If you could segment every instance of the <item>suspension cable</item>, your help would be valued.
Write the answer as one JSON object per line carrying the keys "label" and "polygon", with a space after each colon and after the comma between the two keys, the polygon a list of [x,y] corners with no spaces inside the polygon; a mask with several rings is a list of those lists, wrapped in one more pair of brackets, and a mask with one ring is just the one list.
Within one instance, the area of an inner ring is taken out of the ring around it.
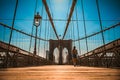
{"label": "suspension cable", "polygon": [[[96,5],[98,13],[98,16],[100,24],[101,31],[103,31],[103,25],[102,24],[100,11],[98,0],[96,0]],[[101,32],[102,40],[103,40],[102,43],[103,41],[104,51],[106,51],[105,44],[104,34],[105,33]]]}
{"label": "suspension cable", "polygon": [[[72,37],[73,35],[73,40],[75,40],[74,28],[74,22],[72,21],[73,32],[72,35],[73,33]],[[75,42],[73,42],[73,43],[75,47]]]}
{"label": "suspension cable", "polygon": [[[71,27],[70,31],[71,29],[71,40],[72,38],[72,26],[69,27]],[[71,23],[70,22],[70,24],[71,24]]]}
{"label": "suspension cable", "polygon": [[[77,26],[78,38],[79,40],[80,37],[78,25],[78,21],[77,22]],[[80,43],[80,41],[78,41],[79,47],[79,52],[81,56],[81,54]],[[77,10],[77,5],[75,10],[76,12],[76,20],[78,20]]]}
{"label": "suspension cable", "polygon": [[[48,38],[49,36],[49,21],[48,23],[47,34],[47,39],[50,39]],[[49,46],[47,41],[47,45],[46,43],[47,47],[48,50],[48,46]]]}
{"label": "suspension cable", "polygon": [[59,40],[59,39],[56,29],[54,25],[53,20],[50,13],[49,8],[47,4],[46,0],[42,0],[42,1],[44,5],[48,16],[50,21],[55,34],[58,40]]}
{"label": "suspension cable", "polygon": [[[68,3],[67,15],[67,17],[69,17],[69,13],[70,1]],[[65,31],[65,26],[64,29]],[[67,21],[66,19],[65,21]],[[53,18],[53,20],[54,20],[54,19]],[[69,31],[69,30],[68,29],[68,31]]]}
{"label": "suspension cable", "polygon": [[[46,33],[45,31],[45,35],[46,39],[45,37],[46,40],[48,36],[47,37],[48,29],[48,25],[49,27],[48,22],[47,20],[46,30],[45,28]],[[47,42],[45,42],[45,49],[48,49],[47,48]],[[46,54],[46,50],[45,51]]]}
{"label": "suspension cable", "polygon": [[69,26],[69,34],[68,38],[70,39],[70,34],[71,36],[70,32],[71,34],[70,28]]}
{"label": "suspension cable", "polygon": [[[14,30],[25,35],[34,37],[34,38],[36,37],[32,35],[22,31],[23,30],[19,30],[15,28],[14,27],[13,30]],[[1,25],[10,29],[12,29],[11,27],[12,26],[5,25],[7,24],[0,23],[0,25]],[[46,40],[42,38],[37,37],[37,39],[39,39],[44,41],[48,41],[50,40]]]}
{"label": "suspension cable", "polygon": [[16,45],[18,46],[18,41],[19,43],[18,38],[19,40],[18,32],[16,30],[17,35],[16,33],[16,42],[17,44]]}
{"label": "suspension cable", "polygon": [[18,0],[16,0],[16,2],[14,14],[13,18],[12,25],[10,32],[10,36],[8,45],[7,50],[6,59],[5,64],[6,68],[8,64],[8,57],[10,57],[11,58],[9,54],[9,48],[10,46],[13,33],[13,30],[16,17],[17,10],[18,4]]}
{"label": "suspension cable", "polygon": [[[38,55],[40,51],[40,42],[41,40],[39,38],[38,45]],[[41,37],[42,24],[42,22],[41,20],[40,29],[39,37]],[[43,13],[43,5],[42,3],[42,7],[41,16],[45,15]]]}
{"label": "suspension cable", "polygon": [[19,41],[18,45],[20,48],[20,33],[18,33],[18,43]]}
{"label": "suspension cable", "polygon": [[9,52],[9,45],[10,47],[12,37],[14,25],[16,16],[18,4],[18,0],[16,0],[16,2],[14,14],[13,18],[12,27],[10,33],[10,37],[9,41],[8,50]]}
{"label": "suspension cable", "polygon": [[51,34],[50,30],[51,32],[50,27],[50,22],[49,25],[49,31],[48,36],[50,40],[50,32]]}
{"label": "suspension cable", "polygon": [[[35,15],[37,7],[38,0],[36,0],[35,3],[34,15]],[[32,36],[31,36],[29,48],[29,52],[30,52],[32,43]],[[34,25],[34,19],[33,17],[33,21],[32,28],[31,35],[33,35]]]}
{"label": "suspension cable", "polygon": [[[48,21],[45,21],[45,40],[46,38],[46,30],[48,23]],[[44,40],[44,53],[45,55],[45,51],[46,45],[45,47],[46,42]],[[47,13],[46,15],[46,20],[47,18]]]}
{"label": "suspension cable", "polygon": [[115,31],[115,26],[113,29],[113,34],[115,36],[113,36],[115,40],[116,36]]}
{"label": "suspension cable", "polygon": [[83,37],[72,41],[77,41],[82,40],[86,38],[88,38],[92,36],[96,35],[102,32],[104,32],[113,28],[118,27],[119,27],[120,23],[118,23],[114,25],[107,28],[103,30],[92,34],[85,37]]}
{"label": "suspension cable", "polygon": [[[120,22],[116,24],[114,24],[114,25],[102,30],[102,31],[97,32],[87,36],[85,37],[79,38],[81,39],[71,40],[75,42],[76,41],[82,40],[86,38],[87,37],[87,38],[98,34],[102,32],[104,32],[113,28],[119,27],[120,23]],[[31,36],[35,38],[36,37],[31,35],[27,33],[26,33],[21,30],[18,30],[14,28],[12,29],[22,34],[24,34],[28,36]],[[0,23],[0,25],[1,25],[7,28],[11,29],[11,26],[6,25],[2,23]],[[37,39],[39,39],[43,41],[48,41],[50,40],[46,40],[42,38],[37,37]],[[52,36],[52,32],[50,27],[50,39]],[[72,37],[72,33],[71,36]],[[72,30],[72,29],[71,28],[71,30]],[[73,38],[71,38],[71,39],[72,39]]]}
{"label": "suspension cable", "polygon": [[16,39],[15,41],[16,43],[16,47],[17,45],[17,38],[18,40],[17,35],[17,31],[15,35]]}
{"label": "suspension cable", "polygon": [[[67,19],[53,19],[53,21],[67,21]],[[33,19],[15,19],[18,20],[24,20],[29,21],[33,21]],[[117,20],[101,20],[104,21],[120,21],[119,19]],[[84,21],[79,19],[80,20],[73,19],[75,20],[69,20],[72,21]],[[84,20],[87,21],[100,21],[98,20]],[[41,19],[44,21],[49,21],[49,19]],[[8,20],[8,21],[13,19],[0,19],[1,20]]]}
{"label": "suspension cable", "polygon": [[86,43],[86,47],[88,53],[88,44],[87,39],[86,35],[87,37],[86,30],[86,25],[85,18],[84,9],[83,0],[81,0],[81,4],[83,17],[83,21],[85,34],[86,39],[85,37]]}
{"label": "suspension cable", "polygon": [[70,38],[71,34],[71,28],[69,26],[69,28],[68,32],[69,30],[68,35],[68,39],[72,39]]}
{"label": "suspension cable", "polygon": [[62,39],[63,40],[66,34],[69,24],[71,20],[72,15],[74,10],[74,8],[76,4],[77,0],[73,0],[70,12],[69,17],[68,17],[66,26]]}
{"label": "suspension cable", "polygon": [[[22,40],[22,43],[24,42],[24,35],[21,35],[22,39],[21,37]],[[23,48],[24,50],[24,44],[22,44],[22,50]]]}
{"label": "suspension cable", "polygon": [[52,36],[52,30],[50,26],[50,39]]}
{"label": "suspension cable", "polygon": [[[52,11],[53,13],[51,5],[51,0],[49,0],[50,7],[51,13],[52,18],[53,16],[53,14]],[[52,5],[53,7],[55,6],[53,5]],[[49,20],[49,19],[48,18],[48,20]]]}
{"label": "suspension cable", "polygon": [[4,26],[3,35],[3,41],[5,41],[5,36],[6,28]]}

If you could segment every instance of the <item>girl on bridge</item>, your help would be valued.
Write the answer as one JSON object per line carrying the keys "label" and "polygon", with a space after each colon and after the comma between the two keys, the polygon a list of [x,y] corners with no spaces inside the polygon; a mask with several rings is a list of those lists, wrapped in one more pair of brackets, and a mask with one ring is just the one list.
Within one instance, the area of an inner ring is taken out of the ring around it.
{"label": "girl on bridge", "polygon": [[76,48],[75,45],[72,51],[72,60],[75,67],[77,63],[77,55],[78,53]]}

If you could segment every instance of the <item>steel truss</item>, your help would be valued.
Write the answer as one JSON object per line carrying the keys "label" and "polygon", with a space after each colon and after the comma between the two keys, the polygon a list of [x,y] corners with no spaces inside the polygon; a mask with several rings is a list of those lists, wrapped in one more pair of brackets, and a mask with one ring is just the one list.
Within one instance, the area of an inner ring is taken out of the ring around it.
{"label": "steel truss", "polygon": [[120,67],[120,39],[116,40],[105,45],[106,51],[104,51],[104,46],[99,47],[87,53],[80,56],[79,59],[79,64],[83,66],[88,66],[103,67]]}
{"label": "steel truss", "polygon": [[[37,55],[35,55],[29,52],[19,48],[13,45],[10,45],[9,48],[9,54],[8,52],[9,56],[5,55],[7,54],[7,50],[8,44],[1,41],[0,42],[0,68],[7,67],[17,67],[30,66],[34,66],[43,65],[52,64],[52,62],[47,60],[46,59],[41,57]],[[7,65],[6,62],[7,58],[8,60]]]}

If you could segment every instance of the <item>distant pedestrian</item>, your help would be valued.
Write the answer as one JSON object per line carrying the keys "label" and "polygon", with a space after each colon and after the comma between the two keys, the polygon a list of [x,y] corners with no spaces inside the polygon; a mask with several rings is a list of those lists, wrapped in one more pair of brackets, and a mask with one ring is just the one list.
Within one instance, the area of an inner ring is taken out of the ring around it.
{"label": "distant pedestrian", "polygon": [[77,63],[77,55],[78,53],[76,47],[74,45],[72,52],[72,60],[75,67]]}

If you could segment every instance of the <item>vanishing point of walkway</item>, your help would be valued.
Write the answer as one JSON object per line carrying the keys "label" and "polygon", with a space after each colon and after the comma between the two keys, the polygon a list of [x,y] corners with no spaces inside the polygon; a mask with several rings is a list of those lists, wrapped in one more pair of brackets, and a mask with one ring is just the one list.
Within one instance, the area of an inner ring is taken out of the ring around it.
{"label": "vanishing point of walkway", "polygon": [[116,69],[104,68],[86,67],[75,67],[68,65],[53,65],[49,66],[45,66],[31,67],[18,68],[14,68],[0,69],[0,80],[120,80],[120,69]]}

